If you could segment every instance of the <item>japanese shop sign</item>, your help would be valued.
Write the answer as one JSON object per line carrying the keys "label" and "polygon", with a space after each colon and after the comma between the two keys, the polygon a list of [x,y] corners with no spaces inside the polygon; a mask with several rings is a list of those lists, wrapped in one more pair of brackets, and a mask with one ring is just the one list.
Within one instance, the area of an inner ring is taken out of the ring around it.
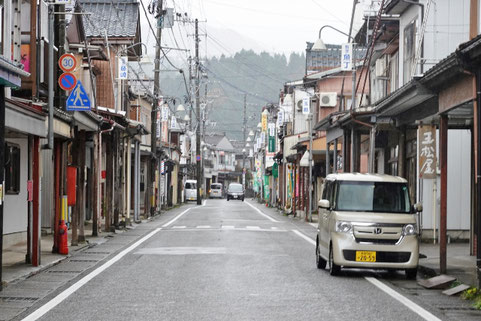
{"label": "japanese shop sign", "polygon": [[423,125],[419,127],[419,148],[418,152],[419,158],[419,165],[420,173],[419,171],[420,178],[427,179],[431,179],[436,178],[436,127],[428,125]]}
{"label": "japanese shop sign", "polygon": [[128,61],[127,57],[123,56],[125,57],[119,57],[118,60],[118,69],[119,67],[118,74],[118,78],[122,80],[128,79],[128,67],[127,65]]}
{"label": "japanese shop sign", "polygon": [[352,62],[352,44],[348,43],[346,44],[342,44],[341,57],[341,70],[344,71],[349,71],[353,69]]}

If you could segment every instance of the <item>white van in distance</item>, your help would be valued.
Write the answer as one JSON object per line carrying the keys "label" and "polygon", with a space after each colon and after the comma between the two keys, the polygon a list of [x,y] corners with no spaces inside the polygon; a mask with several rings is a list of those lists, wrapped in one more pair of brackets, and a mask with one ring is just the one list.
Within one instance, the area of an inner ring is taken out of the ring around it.
{"label": "white van in distance", "polygon": [[197,181],[195,180],[186,180],[185,184],[184,185],[185,201],[196,201],[197,199]]}

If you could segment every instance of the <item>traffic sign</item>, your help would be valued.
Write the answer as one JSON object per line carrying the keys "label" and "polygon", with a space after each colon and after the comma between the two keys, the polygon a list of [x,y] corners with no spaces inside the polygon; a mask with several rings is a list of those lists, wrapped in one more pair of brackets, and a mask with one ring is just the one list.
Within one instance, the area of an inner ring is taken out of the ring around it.
{"label": "traffic sign", "polygon": [[58,80],[59,85],[63,90],[67,91],[72,90],[75,86],[77,82],[76,76],[69,72],[61,74]]}
{"label": "traffic sign", "polygon": [[66,53],[61,56],[58,61],[59,66],[62,70],[66,72],[70,72],[74,70],[76,67],[77,63],[76,59],[74,55],[70,53]]}
{"label": "traffic sign", "polygon": [[77,85],[75,87],[71,92],[67,100],[66,107],[67,111],[80,111],[91,110],[91,103],[90,99],[83,86],[82,85],[81,80],[77,81]]}

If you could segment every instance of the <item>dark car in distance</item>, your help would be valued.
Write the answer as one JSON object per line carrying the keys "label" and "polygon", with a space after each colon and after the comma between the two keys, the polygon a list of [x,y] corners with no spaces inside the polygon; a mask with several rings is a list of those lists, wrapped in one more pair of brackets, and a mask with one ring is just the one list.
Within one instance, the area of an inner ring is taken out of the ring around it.
{"label": "dark car in distance", "polygon": [[244,190],[242,184],[235,183],[231,183],[229,186],[226,195],[227,193],[227,201],[229,201],[231,199],[239,199],[243,201],[244,201]]}

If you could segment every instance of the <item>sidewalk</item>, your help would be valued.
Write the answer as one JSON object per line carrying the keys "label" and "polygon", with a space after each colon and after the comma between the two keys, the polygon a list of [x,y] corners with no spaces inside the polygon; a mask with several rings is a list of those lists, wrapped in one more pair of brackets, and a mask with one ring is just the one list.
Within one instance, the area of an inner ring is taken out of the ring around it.
{"label": "sidewalk", "polygon": [[[87,225],[86,224],[85,229],[86,242],[82,243],[77,246],[71,246],[71,230],[68,231],[68,235],[69,255],[63,255],[55,253],[52,253],[53,241],[53,234],[43,235],[41,238],[41,246],[40,265],[35,267],[30,264],[25,263],[25,258],[27,251],[27,242],[25,241],[3,249],[2,279],[4,286],[25,279],[61,262],[80,250],[100,244],[107,241],[107,237],[111,236],[116,233],[108,232],[99,233],[99,237],[91,237],[92,233],[91,226]],[[115,232],[120,232],[119,230]]]}
{"label": "sidewalk", "polygon": [[[476,256],[470,256],[469,243],[452,243],[447,245],[447,275],[455,277],[458,281],[471,286],[477,286],[476,260]],[[425,243],[420,243],[420,254],[424,257],[419,260],[420,271],[428,275],[440,275],[440,261],[439,244]]]}

